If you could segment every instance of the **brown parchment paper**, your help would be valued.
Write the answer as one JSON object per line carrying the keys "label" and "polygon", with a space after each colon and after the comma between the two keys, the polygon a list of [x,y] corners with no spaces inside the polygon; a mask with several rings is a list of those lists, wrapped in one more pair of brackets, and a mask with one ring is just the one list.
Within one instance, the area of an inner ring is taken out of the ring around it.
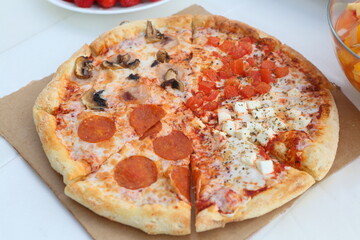
{"label": "brown parchment paper", "polygon": [[[49,76],[39,81],[33,81],[25,87],[1,99],[0,100],[0,133],[19,153],[47,184],[59,199],[94,239],[100,240],[117,239],[121,240],[136,239],[190,239],[209,240],[216,239],[239,240],[247,238],[291,206],[295,200],[261,217],[240,222],[227,224],[225,228],[218,229],[202,233],[195,233],[194,225],[190,236],[176,237],[163,235],[151,236],[146,234],[139,230],[119,223],[113,222],[97,215],[69,198],[64,193],[64,184],[61,176],[52,169],[42,149],[41,144],[35,129],[32,116],[32,107],[37,96],[50,80],[52,76]],[[333,93],[339,111],[340,121],[340,140],[336,159],[328,176],[337,171],[355,159],[360,155],[360,149],[357,144],[360,138],[360,113],[357,109],[338,88]],[[201,6],[194,5],[178,13],[181,14],[209,14]]]}

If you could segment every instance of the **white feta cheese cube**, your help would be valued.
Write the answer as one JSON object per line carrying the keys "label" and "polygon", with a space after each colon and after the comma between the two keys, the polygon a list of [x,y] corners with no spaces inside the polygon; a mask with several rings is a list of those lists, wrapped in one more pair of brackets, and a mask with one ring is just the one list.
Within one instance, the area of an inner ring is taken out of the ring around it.
{"label": "white feta cheese cube", "polygon": [[299,97],[300,96],[300,92],[297,88],[293,88],[287,92],[287,95],[290,97]]}
{"label": "white feta cheese cube", "polygon": [[230,136],[234,136],[235,134],[235,130],[236,130],[235,126],[235,122],[230,120],[227,120],[222,123],[222,131],[230,135]]}
{"label": "white feta cheese cube", "polygon": [[257,134],[256,138],[259,143],[264,146],[267,144],[270,139],[275,133],[271,128],[269,128],[264,131]]}
{"label": "white feta cheese cube", "polygon": [[205,124],[199,119],[198,118],[194,118],[191,122],[191,123],[193,127],[202,129],[205,128]]}
{"label": "white feta cheese cube", "polygon": [[265,117],[265,115],[264,110],[260,108],[261,109],[253,109],[251,113],[252,113],[253,118],[257,119],[261,119]]}
{"label": "white feta cheese cube", "polygon": [[249,121],[251,122],[247,122],[247,128],[248,128],[250,132],[257,133],[262,132],[260,131],[265,131],[264,127],[259,123],[254,121]]}
{"label": "white feta cheese cube", "polygon": [[267,117],[271,117],[275,116],[275,110],[271,107],[266,107],[268,108],[263,108],[263,112],[266,118]]}
{"label": "white feta cheese cube", "polygon": [[256,100],[252,100],[254,101],[248,101],[247,104],[248,109],[253,109],[262,107],[261,106],[261,102]]}
{"label": "white feta cheese cube", "polygon": [[226,137],[226,133],[218,130],[215,130],[213,131],[215,136],[219,136]]}
{"label": "white feta cheese cube", "polygon": [[262,145],[264,145],[262,146],[266,145],[269,139],[269,137],[267,133],[265,132],[261,132],[255,137],[257,137],[257,141]]}
{"label": "white feta cheese cube", "polygon": [[250,149],[248,150],[247,150],[243,152],[242,151],[241,157],[242,158],[240,158],[242,162],[248,165],[253,165],[255,160],[256,160],[257,156],[256,152],[254,151],[256,150]]}
{"label": "white feta cheese cube", "polygon": [[243,128],[235,130],[235,137],[239,139],[247,140],[250,136],[250,130],[248,128],[244,127]]}
{"label": "white feta cheese cube", "polygon": [[218,123],[220,124],[226,120],[231,120],[231,114],[229,110],[225,108],[219,108],[218,111]]}
{"label": "white feta cheese cube", "polygon": [[260,161],[256,161],[256,165],[259,171],[263,174],[269,174],[273,172],[274,170],[273,162],[270,160],[258,160]]}
{"label": "white feta cheese cube", "polygon": [[306,128],[307,125],[311,122],[311,118],[310,117],[298,116],[300,117],[296,117],[293,122],[293,128],[296,130],[301,130],[305,128]]}
{"label": "white feta cheese cube", "polygon": [[239,114],[245,114],[249,111],[247,111],[246,103],[244,102],[235,102],[234,107],[235,112]]}
{"label": "white feta cheese cube", "polygon": [[286,130],[287,129],[287,125],[281,120],[280,119],[275,117],[276,118],[273,118],[269,119],[269,123],[271,127],[275,132],[278,131]]}

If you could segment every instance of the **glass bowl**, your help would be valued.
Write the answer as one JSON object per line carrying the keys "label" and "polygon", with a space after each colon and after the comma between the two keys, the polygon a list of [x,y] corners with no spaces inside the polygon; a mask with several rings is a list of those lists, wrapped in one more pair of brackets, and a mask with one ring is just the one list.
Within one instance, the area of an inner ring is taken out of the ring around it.
{"label": "glass bowl", "polygon": [[[348,3],[355,2],[354,0],[329,0],[327,9],[328,21],[332,34],[334,43],[335,51],[336,55],[341,66],[345,74],[352,85],[360,92],[360,56],[347,46],[345,44],[341,39],[338,33],[341,33],[336,31],[336,24],[339,18],[346,8]],[[360,54],[360,52],[357,53]]]}

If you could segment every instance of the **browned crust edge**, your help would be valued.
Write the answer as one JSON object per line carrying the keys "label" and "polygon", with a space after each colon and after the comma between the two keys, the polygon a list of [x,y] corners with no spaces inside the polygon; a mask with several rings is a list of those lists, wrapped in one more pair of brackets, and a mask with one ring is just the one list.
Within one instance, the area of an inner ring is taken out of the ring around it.
{"label": "browned crust edge", "polygon": [[150,204],[138,206],[132,202],[127,201],[117,198],[110,197],[99,189],[86,181],[79,181],[66,186],[65,190],[65,194],[96,213],[109,219],[118,222],[135,227],[149,234],[159,234],[182,235],[190,234],[191,228],[191,207],[188,203],[181,201],[165,206],[158,204]]}
{"label": "browned crust edge", "polygon": [[239,210],[233,215],[222,215],[219,211],[218,207],[214,205],[199,212],[196,218],[196,231],[199,232],[205,231],[216,228],[223,227],[229,222],[240,221],[260,216],[265,214],[281,206],[305,192],[315,181],[310,175],[304,172],[291,168],[285,180],[275,185],[267,190],[256,195],[248,202],[243,210]]}

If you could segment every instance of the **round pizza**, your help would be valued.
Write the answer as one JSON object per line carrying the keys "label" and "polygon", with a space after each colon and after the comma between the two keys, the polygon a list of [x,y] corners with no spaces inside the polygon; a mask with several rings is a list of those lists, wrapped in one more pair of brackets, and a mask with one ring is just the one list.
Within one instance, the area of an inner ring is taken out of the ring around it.
{"label": "round pizza", "polygon": [[322,179],[328,172],[334,160],[338,143],[339,125],[338,115],[335,103],[330,92],[332,86],[320,71],[297,52],[273,37],[245,24],[219,16],[198,16],[182,15],[165,18],[130,22],[125,22],[100,36],[89,45],[85,45],[58,69],[52,80],[38,97],[33,110],[36,127],[51,166],[64,177],[66,195],[98,214],[110,219],[142,230],[150,234],[186,235],[191,232],[191,209],[195,208],[195,221],[196,231],[200,232],[224,226],[227,222],[239,221],[260,216],[279,207],[306,191],[314,182]]}

